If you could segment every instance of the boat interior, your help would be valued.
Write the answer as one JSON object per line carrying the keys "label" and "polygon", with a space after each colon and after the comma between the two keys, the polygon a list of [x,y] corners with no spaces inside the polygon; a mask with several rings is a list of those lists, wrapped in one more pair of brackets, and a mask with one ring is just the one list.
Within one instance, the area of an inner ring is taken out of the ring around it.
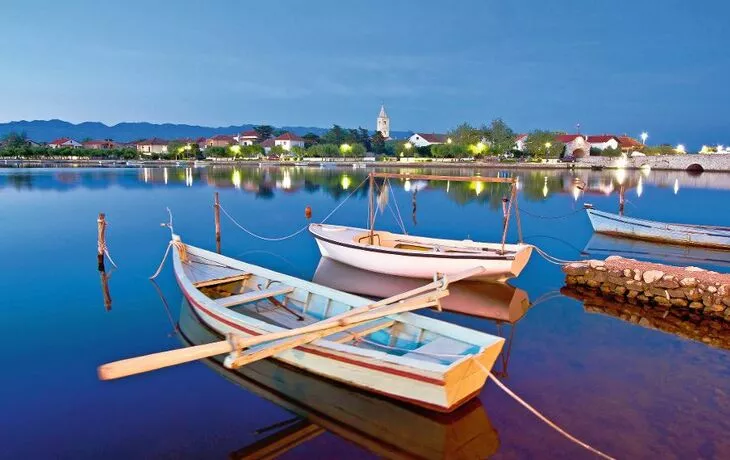
{"label": "boat interior", "polygon": [[[400,235],[387,232],[381,232],[375,231],[373,234],[373,245],[389,248],[437,253],[483,254],[488,253],[493,253],[502,254],[501,245],[488,245],[484,243],[477,243],[469,241],[462,241],[463,245],[459,245],[433,241],[423,238],[409,238],[408,235]],[[370,238],[370,232],[362,232],[355,235],[353,241],[359,244],[369,244]],[[516,251],[505,250],[505,253],[513,253]]]}
{"label": "boat interior", "polygon": [[[291,286],[253,273],[235,272],[226,267],[224,276],[215,276],[215,270],[208,261],[200,261],[192,254],[186,268],[189,273],[196,272],[196,262],[204,262],[202,269],[206,275],[191,277],[197,289],[218,305],[248,318],[252,318],[281,328],[290,329],[305,326],[348,311],[354,307],[335,298]],[[325,341],[356,347],[360,350],[370,350],[431,363],[449,366],[463,357],[479,352],[480,346],[457,340],[407,322],[394,319],[395,315],[365,322],[348,330],[327,336]]]}

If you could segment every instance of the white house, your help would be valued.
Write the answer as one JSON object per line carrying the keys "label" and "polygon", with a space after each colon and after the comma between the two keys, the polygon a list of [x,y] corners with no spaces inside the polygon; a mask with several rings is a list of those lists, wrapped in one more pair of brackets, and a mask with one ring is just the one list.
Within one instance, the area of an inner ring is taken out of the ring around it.
{"label": "white house", "polygon": [[596,148],[601,150],[605,150],[607,148],[615,149],[619,148],[620,142],[617,136],[609,135],[599,135],[587,136],[587,141],[590,145],[591,148]]}
{"label": "white house", "polygon": [[415,133],[409,138],[409,142],[416,147],[426,147],[431,145],[440,144],[444,144],[446,141],[446,135],[438,134]]}
{"label": "white house", "polygon": [[514,149],[519,151],[524,152],[526,148],[526,141],[529,135],[525,134],[517,134],[515,140]]}
{"label": "white house", "polygon": [[293,147],[305,147],[305,140],[297,135],[287,132],[279,136],[274,139],[274,146],[280,146],[287,151],[291,151]]}
{"label": "white house", "polygon": [[160,154],[164,154],[168,153],[168,142],[162,139],[156,138],[152,138],[136,143],[137,151],[145,155]]}
{"label": "white house", "polygon": [[48,144],[49,147],[53,149],[62,148],[78,148],[82,147],[82,144],[72,139],[68,138],[61,138],[55,140]]}
{"label": "white house", "polygon": [[561,142],[565,144],[565,156],[571,156],[575,158],[581,158],[589,155],[590,150],[590,146],[585,136],[578,134],[566,134],[556,136],[556,141]]}
{"label": "white house", "polygon": [[245,131],[234,137],[238,144],[244,146],[248,146],[252,145],[256,143],[258,139],[258,134],[254,129],[249,131]]}

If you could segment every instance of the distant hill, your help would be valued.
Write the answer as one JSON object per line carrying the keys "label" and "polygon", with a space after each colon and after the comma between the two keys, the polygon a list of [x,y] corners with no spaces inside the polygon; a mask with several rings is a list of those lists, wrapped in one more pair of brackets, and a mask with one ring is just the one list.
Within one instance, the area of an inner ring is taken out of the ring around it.
{"label": "distant hill", "polygon": [[[61,137],[69,137],[79,141],[86,138],[99,139],[111,139],[122,142],[127,142],[154,137],[165,139],[209,137],[218,134],[232,134],[252,129],[254,125],[250,124],[222,127],[210,127],[182,124],[158,124],[143,122],[125,122],[110,126],[99,122],[86,122],[75,124],[56,119],[51,120],[17,121],[5,123],[0,123],[0,137],[12,132],[25,132],[28,138],[40,142],[48,142]],[[324,134],[329,128],[309,127],[291,127],[275,127],[301,135],[311,132],[320,135]],[[404,138],[410,136],[411,132],[394,132],[390,134],[396,138]]]}

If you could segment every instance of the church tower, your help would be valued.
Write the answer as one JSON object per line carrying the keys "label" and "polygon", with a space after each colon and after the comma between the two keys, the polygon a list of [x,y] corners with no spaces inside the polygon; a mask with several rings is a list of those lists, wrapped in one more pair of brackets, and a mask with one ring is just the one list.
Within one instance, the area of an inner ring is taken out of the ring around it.
{"label": "church tower", "polygon": [[381,108],[379,114],[377,118],[376,126],[376,130],[380,132],[385,139],[389,139],[390,135],[390,120],[385,110],[384,105],[381,104]]}

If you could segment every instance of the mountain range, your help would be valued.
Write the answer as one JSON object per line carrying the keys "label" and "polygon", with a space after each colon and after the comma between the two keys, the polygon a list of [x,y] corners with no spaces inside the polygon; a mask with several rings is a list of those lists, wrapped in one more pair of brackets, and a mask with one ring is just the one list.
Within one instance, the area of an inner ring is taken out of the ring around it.
{"label": "mountain range", "polygon": [[[144,122],[125,122],[109,126],[100,122],[84,122],[76,124],[56,119],[51,120],[15,121],[0,124],[0,138],[11,132],[25,133],[29,139],[39,142],[49,142],[62,137],[67,137],[80,141],[88,138],[93,139],[111,139],[121,142],[129,142],[154,137],[168,139],[209,137],[219,134],[233,134],[252,129],[255,125],[250,124],[234,125],[223,127],[211,127],[183,124],[159,124]],[[323,135],[329,128],[290,126],[284,126],[277,129],[293,132],[301,136],[308,133]],[[404,138],[410,136],[412,132],[391,132],[391,138]]]}

